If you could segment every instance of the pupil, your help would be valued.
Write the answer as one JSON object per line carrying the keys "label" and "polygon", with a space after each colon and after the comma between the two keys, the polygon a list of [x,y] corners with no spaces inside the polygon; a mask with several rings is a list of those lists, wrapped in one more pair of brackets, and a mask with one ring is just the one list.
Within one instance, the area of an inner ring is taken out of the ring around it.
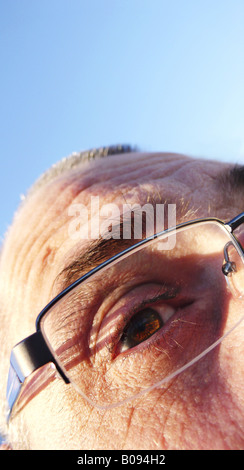
{"label": "pupil", "polygon": [[125,329],[123,334],[121,338],[124,348],[131,348],[144,341],[154,334],[157,330],[163,326],[163,322],[160,315],[154,310],[150,308],[147,308],[138,312],[133,316],[128,324]]}

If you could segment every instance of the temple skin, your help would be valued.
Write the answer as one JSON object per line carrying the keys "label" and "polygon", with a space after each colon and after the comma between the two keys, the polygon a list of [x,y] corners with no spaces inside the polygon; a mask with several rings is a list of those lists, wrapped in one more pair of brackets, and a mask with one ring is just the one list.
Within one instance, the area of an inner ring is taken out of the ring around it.
{"label": "temple skin", "polygon": [[[179,221],[212,216],[228,221],[243,210],[242,195],[234,191],[231,197],[223,191],[219,182],[219,175],[231,166],[230,164],[191,158],[183,155],[158,153],[133,153],[95,160],[68,171],[39,189],[27,199],[17,213],[8,234],[2,251],[0,270],[0,306],[6,328],[4,341],[6,353],[6,381],[10,350],[19,341],[34,332],[35,319],[39,312],[59,291],[59,286],[55,281],[65,265],[74,258],[77,251],[88,246],[89,240],[75,240],[68,236],[69,219],[68,208],[75,203],[80,203],[88,206],[91,196],[99,196],[101,204],[113,202],[120,206],[125,202],[144,204],[149,195],[176,204],[176,209],[181,206]],[[58,379],[53,381],[32,399],[10,423],[10,445],[15,449],[181,449],[244,449],[244,389],[243,385],[244,347],[244,324],[223,342],[220,355],[210,355],[173,381],[163,392],[159,390],[117,408],[109,410],[98,410],[85,401],[71,386]],[[236,309],[243,309],[240,301],[233,302],[229,307],[229,315],[235,315]]]}

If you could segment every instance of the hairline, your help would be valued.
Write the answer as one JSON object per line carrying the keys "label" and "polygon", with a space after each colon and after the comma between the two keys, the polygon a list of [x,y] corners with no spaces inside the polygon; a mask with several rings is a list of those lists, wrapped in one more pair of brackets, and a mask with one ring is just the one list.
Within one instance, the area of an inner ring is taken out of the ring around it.
{"label": "hairline", "polygon": [[27,192],[26,197],[29,197],[39,189],[51,181],[55,179],[64,173],[68,171],[76,168],[83,165],[83,164],[92,160],[95,160],[109,156],[122,154],[125,153],[129,153],[136,150],[129,145],[116,145],[110,146],[97,148],[79,152],[75,152],[66,157],[62,158],[61,160],[54,164],[43,173],[30,187]]}

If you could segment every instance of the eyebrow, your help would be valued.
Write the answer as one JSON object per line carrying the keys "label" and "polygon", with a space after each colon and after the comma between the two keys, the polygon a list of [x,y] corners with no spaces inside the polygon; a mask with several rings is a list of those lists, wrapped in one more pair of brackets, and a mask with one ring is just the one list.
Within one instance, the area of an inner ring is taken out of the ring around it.
{"label": "eyebrow", "polygon": [[233,168],[229,168],[219,175],[218,180],[218,181],[221,185],[222,190],[227,191],[231,190],[244,191],[244,165],[239,164],[237,164],[232,167]]}
{"label": "eyebrow", "polygon": [[[123,232],[125,224],[125,220],[121,220],[117,225],[117,232],[121,235],[120,238],[103,238],[101,237],[95,240],[92,240],[88,248],[87,247],[78,252],[76,257],[59,273],[55,281],[56,282],[60,283],[61,290],[63,290],[85,274],[94,268],[115,255],[132,246],[139,240],[135,238],[134,239],[133,224],[131,224],[131,238],[123,238]],[[145,214],[142,213],[142,240],[146,235],[146,221]]]}

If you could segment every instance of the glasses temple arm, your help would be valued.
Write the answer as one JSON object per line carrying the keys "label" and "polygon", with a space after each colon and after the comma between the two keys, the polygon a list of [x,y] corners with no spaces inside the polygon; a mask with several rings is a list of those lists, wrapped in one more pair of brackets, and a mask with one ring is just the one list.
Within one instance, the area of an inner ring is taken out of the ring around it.
{"label": "glasses temple arm", "polygon": [[228,225],[230,227],[232,232],[237,228],[243,223],[244,223],[244,212],[240,214],[234,218],[225,225]]}
{"label": "glasses temple arm", "polygon": [[51,362],[56,365],[56,361],[47,346],[40,330],[39,330],[16,345],[12,350],[10,360],[10,366],[7,387],[7,403],[8,407],[7,412],[7,419],[9,420],[13,407],[17,400],[20,394],[24,381],[30,374],[44,365]]}

